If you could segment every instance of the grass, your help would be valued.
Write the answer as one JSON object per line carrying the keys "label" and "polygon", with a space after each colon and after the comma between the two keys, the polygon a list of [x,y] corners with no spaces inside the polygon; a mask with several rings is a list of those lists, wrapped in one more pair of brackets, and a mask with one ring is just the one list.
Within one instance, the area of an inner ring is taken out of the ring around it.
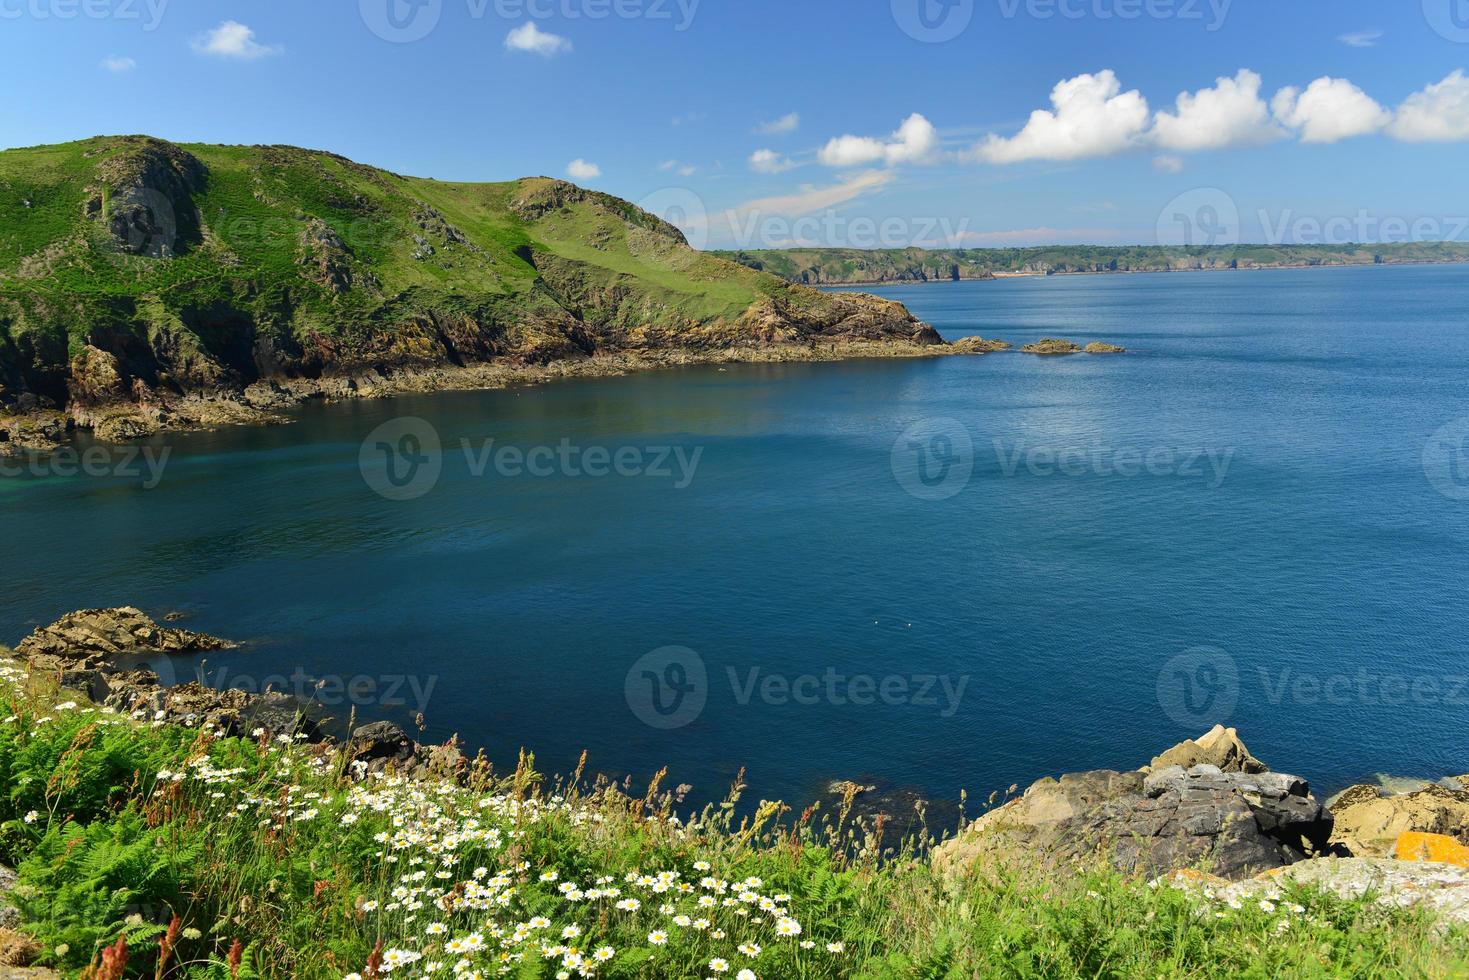
{"label": "grass", "polygon": [[795,814],[774,803],[747,804],[738,784],[723,804],[687,814],[657,778],[640,794],[576,774],[548,779],[527,755],[513,772],[496,773],[479,760],[456,782],[417,782],[382,774],[361,779],[339,751],[270,738],[234,739],[76,705],[48,679],[6,667],[0,685],[9,713],[0,728],[0,852],[19,869],[15,899],[45,961],[70,974],[86,971],[124,941],[127,976],[210,977],[480,976],[649,978],[1268,977],[1454,976],[1466,970],[1469,936],[1422,913],[1299,890],[1238,908],[1098,870],[1067,879],[941,880],[909,846],[880,856],[873,833],[841,812]]}

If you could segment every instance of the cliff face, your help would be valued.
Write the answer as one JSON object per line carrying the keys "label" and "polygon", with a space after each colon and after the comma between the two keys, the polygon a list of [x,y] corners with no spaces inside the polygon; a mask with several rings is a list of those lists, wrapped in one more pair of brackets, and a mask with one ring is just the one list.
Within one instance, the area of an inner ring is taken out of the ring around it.
{"label": "cliff face", "polygon": [[360,374],[380,378],[489,365],[531,366],[614,357],[696,357],[746,348],[875,342],[904,346],[941,345],[940,337],[900,305],[873,297],[827,295],[692,249],[677,228],[623,200],[544,177],[494,184],[450,184],[392,174],[324,153],[285,147],[180,146],[145,137],[117,137],[0,153],[0,431],[7,416],[54,409],[82,426],[142,412],[144,425],[197,421],[183,405],[202,401],[250,408],[261,385],[306,396],[351,388]]}

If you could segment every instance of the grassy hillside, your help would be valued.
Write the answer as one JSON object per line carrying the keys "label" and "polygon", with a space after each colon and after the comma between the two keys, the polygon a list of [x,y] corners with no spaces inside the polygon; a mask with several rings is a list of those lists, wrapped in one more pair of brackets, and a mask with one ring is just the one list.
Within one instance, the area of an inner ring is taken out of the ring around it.
{"label": "grassy hillside", "polygon": [[145,137],[101,137],[77,143],[0,152],[0,408],[164,404],[180,394],[236,395],[258,380],[498,362],[535,364],[608,352],[812,343],[816,340],[937,341],[900,306],[879,300],[826,296],[688,247],[678,229],[624,201],[545,177],[486,184],[448,183],[393,174],[325,153],[286,147],[176,145]]}
{"label": "grassy hillside", "polygon": [[831,284],[982,279],[1000,275],[1125,272],[1148,272],[1317,266],[1469,262],[1469,243],[1426,242],[1378,245],[1271,246],[1250,244],[1212,247],[1122,246],[1050,246],[1027,248],[927,250],[914,248],[875,250],[823,248],[737,251],[715,253],[757,270],[769,272],[791,281],[815,285]]}

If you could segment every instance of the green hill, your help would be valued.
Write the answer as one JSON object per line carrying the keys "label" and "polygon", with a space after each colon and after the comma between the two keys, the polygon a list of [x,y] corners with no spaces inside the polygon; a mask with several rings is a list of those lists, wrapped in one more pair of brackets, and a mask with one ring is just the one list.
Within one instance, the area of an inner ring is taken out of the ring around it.
{"label": "green hill", "polygon": [[809,248],[713,252],[756,270],[772,273],[792,282],[816,285],[942,281],[991,278],[1009,275],[1226,270],[1355,265],[1469,262],[1469,243],[1423,242],[1416,243],[1319,245],[1147,246],[1050,246],[1017,248],[928,250],[919,248],[897,249]]}
{"label": "green hill", "polygon": [[127,419],[109,430],[115,436],[201,420],[200,402],[241,408],[358,388],[340,381],[439,372],[431,386],[455,385],[454,371],[485,365],[533,366],[608,358],[717,358],[739,352],[896,343],[900,348],[941,342],[899,304],[868,297],[827,295],[689,248],[678,229],[624,201],[545,177],[484,184],[448,183],[393,174],[326,153],[288,147],[178,145],[135,135],[0,152],[0,413],[63,412],[82,426]]}

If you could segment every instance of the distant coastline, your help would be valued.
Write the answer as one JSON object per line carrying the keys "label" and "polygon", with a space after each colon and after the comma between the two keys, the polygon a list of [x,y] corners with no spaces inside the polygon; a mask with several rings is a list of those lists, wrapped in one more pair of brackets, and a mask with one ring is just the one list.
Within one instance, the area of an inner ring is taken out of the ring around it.
{"label": "distant coastline", "polygon": [[1359,267],[1374,266],[1469,264],[1469,243],[1426,242],[1377,245],[1289,246],[1251,245],[1198,247],[1149,246],[1047,246],[1019,249],[773,249],[713,253],[759,271],[773,273],[793,283],[824,287],[898,285],[1075,275]]}

